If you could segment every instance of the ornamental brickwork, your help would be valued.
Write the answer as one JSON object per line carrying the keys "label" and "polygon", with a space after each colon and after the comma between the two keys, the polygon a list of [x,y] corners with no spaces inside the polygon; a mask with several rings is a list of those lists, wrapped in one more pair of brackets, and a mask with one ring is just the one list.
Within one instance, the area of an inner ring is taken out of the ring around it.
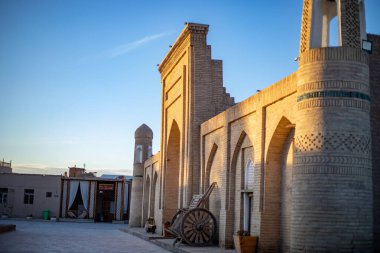
{"label": "ornamental brickwork", "polygon": [[[162,232],[164,222],[170,221],[177,209],[187,207],[193,194],[203,193],[213,182],[218,183],[205,206],[211,211],[218,223],[217,245],[224,248],[233,248],[233,236],[237,230],[247,229],[251,235],[259,236],[259,252],[372,252],[380,249],[380,184],[379,156],[380,124],[380,36],[368,34],[368,39],[374,42],[374,51],[371,56],[360,47],[364,26],[361,22],[364,15],[363,0],[338,0],[325,2],[321,0],[304,0],[301,30],[299,66],[297,71],[236,105],[223,86],[222,61],[211,59],[211,48],[207,43],[208,25],[188,23],[160,65],[162,91],[161,152],[146,160],[142,168],[142,190],[135,195],[140,197],[141,209],[138,216],[141,226],[147,217],[154,217],[158,233]],[[329,47],[325,32],[328,27],[319,18],[326,14],[330,19],[337,15],[340,22],[340,46]],[[250,188],[246,188],[246,182],[250,182]]]}

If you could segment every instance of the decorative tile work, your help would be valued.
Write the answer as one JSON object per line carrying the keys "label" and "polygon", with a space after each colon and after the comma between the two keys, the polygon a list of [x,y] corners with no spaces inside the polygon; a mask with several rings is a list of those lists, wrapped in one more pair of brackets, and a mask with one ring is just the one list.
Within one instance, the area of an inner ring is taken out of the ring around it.
{"label": "decorative tile work", "polygon": [[296,166],[299,165],[311,165],[316,164],[323,165],[321,164],[335,165],[333,164],[348,166],[346,165],[355,166],[362,166],[360,167],[370,166],[371,162],[371,160],[366,153],[364,156],[342,155],[327,156],[325,155],[308,155],[302,154],[294,157],[294,163]]}
{"label": "decorative tile work", "polygon": [[322,61],[333,60],[342,61],[340,60],[349,61],[353,61],[368,64],[368,54],[359,48],[345,47],[327,47],[323,48],[313,48],[302,53],[300,57],[299,63],[300,65]]}
{"label": "decorative tile work", "polygon": [[349,89],[363,91],[369,91],[369,87],[367,83],[365,83],[354,81],[333,80],[330,80],[326,81],[319,81],[308,83],[303,84],[297,87],[297,91],[300,92],[305,92],[313,90],[330,89]]}
{"label": "decorative tile work", "polygon": [[309,49],[310,38],[310,34],[311,8],[310,6],[311,2],[310,0],[305,0],[303,6],[302,20],[301,35],[301,40],[300,49],[301,53]]}
{"label": "decorative tile work", "polygon": [[361,135],[357,135],[349,133],[342,133],[333,132],[329,133],[321,133],[300,135],[295,138],[295,153],[312,152],[319,152],[323,151],[338,152],[347,152],[359,154],[370,154],[371,150],[371,141],[369,136]]}
{"label": "decorative tile work", "polygon": [[297,175],[304,174],[329,174],[344,175],[365,176],[370,176],[372,175],[372,171],[370,167],[360,167],[340,166],[295,166],[293,174]]}
{"label": "decorative tile work", "polygon": [[322,107],[342,107],[357,108],[362,110],[366,112],[369,112],[370,106],[370,102],[365,100],[356,100],[344,98],[336,98],[330,99],[332,98],[325,98],[323,99],[318,99],[308,100],[300,102],[297,106],[299,111],[305,109],[309,108]]}
{"label": "decorative tile work", "polygon": [[366,94],[360,92],[352,91],[333,90],[329,90],[327,91],[316,91],[303,94],[297,97],[297,102],[299,102],[306,99],[319,98],[331,97],[346,98],[352,98],[370,101],[370,96]]}
{"label": "decorative tile work", "polygon": [[360,48],[360,28],[359,11],[359,7],[358,0],[346,0],[343,5],[343,9],[342,11],[346,15],[342,15],[342,29],[343,41],[342,39],[343,46],[355,48]]}

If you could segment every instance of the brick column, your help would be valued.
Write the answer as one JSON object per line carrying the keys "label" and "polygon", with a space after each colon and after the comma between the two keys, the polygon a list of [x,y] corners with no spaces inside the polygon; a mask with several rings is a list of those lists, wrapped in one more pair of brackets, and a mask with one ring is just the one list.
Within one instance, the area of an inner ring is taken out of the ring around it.
{"label": "brick column", "polygon": [[293,199],[291,252],[372,252],[372,185],[371,140],[369,109],[370,105],[368,57],[363,51],[353,48],[316,48],[304,52],[301,56],[298,74],[297,97],[298,104],[295,139],[295,153],[293,179]]}

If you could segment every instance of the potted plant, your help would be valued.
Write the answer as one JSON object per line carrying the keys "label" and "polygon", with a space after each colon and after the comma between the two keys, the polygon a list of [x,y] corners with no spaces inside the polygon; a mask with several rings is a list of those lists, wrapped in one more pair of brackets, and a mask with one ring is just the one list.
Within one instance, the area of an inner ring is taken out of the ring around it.
{"label": "potted plant", "polygon": [[236,235],[233,235],[235,248],[238,253],[252,253],[256,252],[257,247],[258,237],[256,236],[251,236],[248,232],[243,230],[239,230]]}

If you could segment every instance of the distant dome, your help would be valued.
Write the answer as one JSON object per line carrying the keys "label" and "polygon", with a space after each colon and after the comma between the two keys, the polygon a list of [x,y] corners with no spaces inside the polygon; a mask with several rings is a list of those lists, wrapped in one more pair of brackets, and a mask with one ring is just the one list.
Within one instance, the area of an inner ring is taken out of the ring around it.
{"label": "distant dome", "polygon": [[135,138],[153,138],[153,133],[151,129],[152,128],[149,128],[146,124],[142,124],[135,132]]}

